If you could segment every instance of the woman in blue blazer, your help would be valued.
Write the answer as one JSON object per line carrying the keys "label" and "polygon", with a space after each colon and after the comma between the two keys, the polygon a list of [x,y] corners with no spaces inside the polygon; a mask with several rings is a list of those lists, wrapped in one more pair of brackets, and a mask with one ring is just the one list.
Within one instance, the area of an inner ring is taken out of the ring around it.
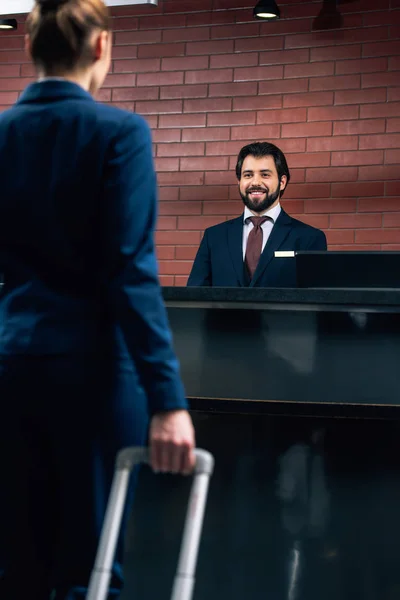
{"label": "woman in blue blazer", "polygon": [[[5,600],[76,600],[84,598],[99,538],[117,451],[123,446],[146,443],[149,423],[152,466],[155,470],[188,473],[193,467],[194,434],[174,352],[158,279],[153,237],[156,215],[156,184],[149,128],[141,117],[94,101],[93,94],[100,88],[110,67],[111,51],[110,16],[102,0],[37,0],[27,22],[27,47],[40,79],[26,89],[15,106],[0,115],[0,270],[5,281],[0,299],[0,454],[2,483],[0,513],[0,597]],[[114,567],[110,598],[118,598],[122,585],[121,562],[122,538]]]}

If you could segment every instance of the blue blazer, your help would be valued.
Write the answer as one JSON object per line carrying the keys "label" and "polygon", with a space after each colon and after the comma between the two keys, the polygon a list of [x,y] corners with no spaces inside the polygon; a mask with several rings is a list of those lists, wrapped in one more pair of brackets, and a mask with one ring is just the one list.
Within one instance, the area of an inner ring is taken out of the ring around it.
{"label": "blue blazer", "polygon": [[291,257],[283,258],[274,256],[275,251],[318,250],[327,250],[327,244],[325,234],[321,231],[291,217],[282,209],[275,223],[261,256],[253,278],[250,282],[244,265],[242,245],[243,223],[243,216],[221,223],[206,230],[195,259],[188,281],[187,286],[250,287],[296,287],[296,280],[295,261]]}
{"label": "blue blazer", "polygon": [[115,355],[126,350],[134,360],[152,412],[187,407],[179,375],[177,360],[172,349],[170,331],[159,285],[153,238],[156,216],[156,177],[153,165],[150,129],[142,117],[97,102],[77,84],[61,80],[48,80],[30,85],[12,108],[0,115],[0,268],[4,278],[4,286],[0,301],[0,356],[33,355],[81,355],[105,351]]}

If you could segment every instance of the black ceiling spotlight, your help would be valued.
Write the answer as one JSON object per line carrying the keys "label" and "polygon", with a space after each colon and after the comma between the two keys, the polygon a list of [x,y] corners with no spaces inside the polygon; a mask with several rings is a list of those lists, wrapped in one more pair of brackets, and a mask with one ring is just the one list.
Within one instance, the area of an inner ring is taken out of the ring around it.
{"label": "black ceiling spotlight", "polygon": [[280,18],[280,11],[275,1],[276,0],[260,0],[257,4],[254,9],[253,14],[256,19],[271,21],[276,20]]}
{"label": "black ceiling spotlight", "polygon": [[0,30],[16,30],[18,26],[17,21],[16,19],[0,19]]}
{"label": "black ceiling spotlight", "polygon": [[343,22],[343,18],[341,14],[338,9],[339,0],[324,0],[319,14],[314,20],[312,24],[312,30],[319,30],[338,29],[342,27]]}

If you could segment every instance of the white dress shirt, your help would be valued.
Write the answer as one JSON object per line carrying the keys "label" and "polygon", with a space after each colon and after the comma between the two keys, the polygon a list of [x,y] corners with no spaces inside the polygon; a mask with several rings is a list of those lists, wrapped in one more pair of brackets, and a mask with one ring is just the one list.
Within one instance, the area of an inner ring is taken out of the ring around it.
{"label": "white dress shirt", "polygon": [[[273,221],[269,220],[265,221],[261,226],[263,233],[262,251],[263,251],[270,235],[273,227],[281,211],[281,207],[279,203],[277,205],[259,216],[267,216]],[[254,227],[252,223],[248,218],[254,216],[252,212],[246,207],[245,208],[243,218],[243,236],[242,240],[243,256],[243,261],[245,257],[248,237],[250,232]]]}

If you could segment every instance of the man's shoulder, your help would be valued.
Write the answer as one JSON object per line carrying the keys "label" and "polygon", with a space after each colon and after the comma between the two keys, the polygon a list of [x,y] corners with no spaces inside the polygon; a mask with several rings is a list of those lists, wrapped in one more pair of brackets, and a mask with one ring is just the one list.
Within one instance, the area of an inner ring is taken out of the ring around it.
{"label": "man's shoulder", "polygon": [[214,235],[218,235],[233,225],[238,223],[238,221],[243,219],[242,215],[238,216],[240,217],[235,217],[235,218],[220,222],[207,228],[206,227],[205,233],[212,236]]}

